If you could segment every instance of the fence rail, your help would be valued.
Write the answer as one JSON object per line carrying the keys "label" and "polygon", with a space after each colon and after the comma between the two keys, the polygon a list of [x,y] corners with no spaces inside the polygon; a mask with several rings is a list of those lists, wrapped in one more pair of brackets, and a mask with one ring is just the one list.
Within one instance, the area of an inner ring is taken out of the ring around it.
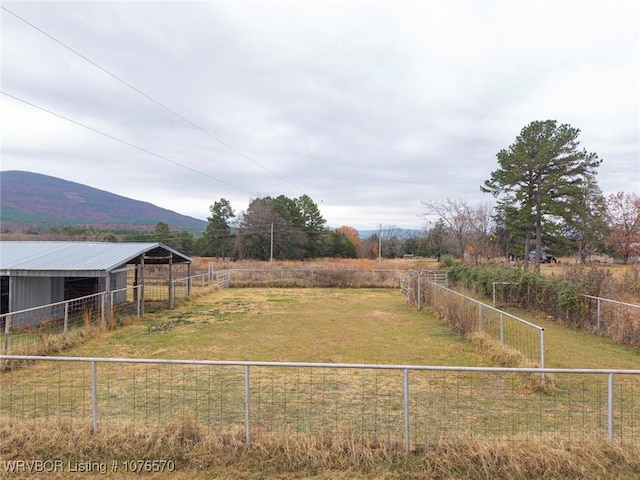
{"label": "fence rail", "polygon": [[173,280],[169,289],[164,279],[161,284],[151,276],[145,284],[93,294],[64,301],[21,310],[0,315],[0,354],[36,354],[47,350],[46,346],[47,342],[51,343],[57,337],[63,337],[80,328],[88,327],[113,328],[122,316],[126,315],[140,317],[145,314],[145,303],[157,305],[159,301],[173,309],[175,299],[187,297],[195,290],[208,287],[212,283],[209,272]]}
{"label": "fence rail", "polygon": [[91,327],[112,328],[120,315],[131,315],[140,316],[142,311],[143,286],[131,287],[94,294],[56,303],[21,310],[0,315],[0,351],[4,354],[33,354],[44,348],[47,341],[56,336],[64,336],[81,327]]}
{"label": "fence rail", "polygon": [[633,330],[640,329],[640,305],[627,303],[599,297],[588,295],[581,295],[586,301],[586,309],[588,321],[591,327],[598,333],[605,334],[609,334],[611,329],[617,329],[621,330],[628,329],[629,333],[633,334]]}
{"label": "fence rail", "polygon": [[[247,442],[258,431],[277,431],[285,427],[293,431],[315,434],[330,434],[345,431],[403,446],[407,452],[449,438],[472,437],[501,440],[554,437],[569,440],[598,437],[624,442],[640,442],[640,370],[503,368],[349,364],[212,361],[140,359],[18,356],[0,356],[4,369],[0,376],[0,416],[18,419],[54,418],[59,421],[91,421],[93,429],[115,427],[122,422],[157,424],[184,419],[194,420],[215,429],[243,426]],[[543,374],[554,377],[555,389],[543,393],[531,388],[531,382]],[[20,368],[20,362],[37,362],[39,368]]]}
{"label": "fence rail", "polygon": [[407,298],[407,302],[414,305],[419,309],[425,306],[431,307],[449,323],[458,334],[462,335],[473,332],[484,333],[488,335],[502,347],[512,348],[520,352],[526,359],[542,368],[545,366],[545,349],[544,328],[455,291],[447,288],[434,272],[427,272],[409,271],[402,279],[402,290]]}

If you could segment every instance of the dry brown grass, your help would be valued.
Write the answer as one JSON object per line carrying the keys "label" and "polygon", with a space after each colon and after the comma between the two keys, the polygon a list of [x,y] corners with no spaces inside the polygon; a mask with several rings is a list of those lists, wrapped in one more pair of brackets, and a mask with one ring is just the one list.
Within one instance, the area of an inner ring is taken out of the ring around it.
{"label": "dry brown grass", "polygon": [[50,333],[39,331],[31,335],[32,342],[21,341],[12,347],[10,353],[13,355],[40,355],[44,356],[57,354],[87,342],[100,336],[105,332],[102,328],[93,326],[86,326],[69,330],[66,334],[58,333]]}
{"label": "dry brown grass", "polygon": [[213,263],[215,270],[238,269],[265,269],[269,268],[278,269],[284,268],[291,269],[311,269],[315,268],[322,269],[396,269],[402,270],[415,269],[438,269],[438,263],[433,259],[420,258],[406,259],[383,259],[379,261],[375,259],[340,259],[326,258],[303,261],[278,261],[270,262],[251,260],[236,261],[225,260],[208,257],[192,257],[193,262],[192,267],[197,272],[208,270],[209,263]]}
{"label": "dry brown grass", "polygon": [[[347,433],[329,436],[315,436],[290,432],[266,433],[254,432],[254,442],[246,444],[243,430],[214,432],[191,421],[160,426],[146,426],[127,424],[93,433],[89,424],[73,424],[51,421],[17,422],[0,418],[0,460],[61,460],[65,462],[105,462],[146,459],[173,460],[177,469],[171,478],[272,479],[290,478],[327,479],[332,478],[433,479],[499,479],[503,480],[528,478],[545,479],[631,479],[640,477],[640,449],[638,445],[615,443],[600,439],[582,440],[577,442],[561,441],[552,438],[514,440],[509,442],[461,438],[418,447],[409,455],[405,454],[401,445],[388,445],[373,439],[357,438]],[[70,473],[62,471],[47,478],[67,478]],[[165,474],[146,474],[145,478],[165,478]],[[112,478],[125,478],[123,473],[106,475]],[[72,478],[94,478],[88,475],[74,474]]]}
{"label": "dry brown grass", "polygon": [[[526,359],[522,353],[517,350],[507,347],[501,346],[489,336],[483,333],[474,332],[466,335],[466,337],[472,344],[476,346],[483,355],[490,358],[500,366],[511,368],[538,368],[539,366],[532,363]],[[533,373],[535,374],[522,374],[526,387],[532,391],[549,394],[553,394],[556,390],[556,383],[555,376],[551,374],[542,375]]]}

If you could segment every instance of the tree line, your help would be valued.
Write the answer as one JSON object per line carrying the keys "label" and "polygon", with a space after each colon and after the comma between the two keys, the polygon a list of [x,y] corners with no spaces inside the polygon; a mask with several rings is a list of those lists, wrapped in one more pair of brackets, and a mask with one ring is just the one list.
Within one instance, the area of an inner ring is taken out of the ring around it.
{"label": "tree line", "polygon": [[206,229],[197,239],[192,233],[172,231],[166,223],[159,222],[153,231],[98,231],[94,228],[64,227],[67,234],[84,239],[111,241],[158,241],[187,254],[241,260],[299,260],[322,257],[355,258],[392,258],[407,255],[439,257],[449,255],[479,263],[481,259],[504,257],[521,259],[525,273],[532,265],[536,272],[548,257],[576,255],[585,263],[593,253],[606,254],[628,260],[640,255],[640,198],[636,193],[620,192],[605,197],[597,184],[597,170],[602,161],[596,154],[580,148],[579,129],[551,120],[532,122],[523,128],[512,144],[496,153],[497,167],[479,188],[493,199],[475,205],[460,199],[442,199],[423,202],[426,224],[422,233],[408,235],[391,224],[362,239],[354,227],[328,228],[317,204],[307,195],[294,198],[269,196],[253,199],[245,211],[236,212],[228,200],[221,198],[210,206]]}

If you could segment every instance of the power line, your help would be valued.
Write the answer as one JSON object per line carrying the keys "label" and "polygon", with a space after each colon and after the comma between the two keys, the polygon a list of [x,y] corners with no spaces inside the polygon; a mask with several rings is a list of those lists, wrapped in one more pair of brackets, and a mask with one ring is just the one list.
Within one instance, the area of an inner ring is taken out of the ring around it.
{"label": "power line", "polygon": [[144,148],[109,134],[77,121],[57,113],[35,104],[15,96],[3,91],[0,91],[1,94],[27,105],[40,110],[57,117],[79,126],[140,151],[191,171],[231,187],[242,191],[251,195],[258,195],[254,192],[252,192],[215,177],[189,166],[173,160]]}
{"label": "power line", "polygon": [[191,121],[167,106],[142,91],[133,85],[113,73],[74,49],[25,19],[10,10],[4,6],[0,5],[3,10],[12,15],[66,49],[78,56],[134,91],[201,132],[207,135],[230,150],[253,163],[259,167],[293,187],[297,190],[301,190],[297,186],[266,167],[252,158]]}

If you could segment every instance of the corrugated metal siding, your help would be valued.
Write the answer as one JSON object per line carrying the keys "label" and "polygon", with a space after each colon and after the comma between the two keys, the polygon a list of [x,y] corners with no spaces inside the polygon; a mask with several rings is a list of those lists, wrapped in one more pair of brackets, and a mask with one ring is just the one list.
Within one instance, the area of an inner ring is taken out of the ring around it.
{"label": "corrugated metal siding", "polygon": [[31,278],[27,277],[15,278],[12,284],[12,310],[15,311],[42,305],[46,305],[54,302],[52,294],[52,278],[35,277]]}

